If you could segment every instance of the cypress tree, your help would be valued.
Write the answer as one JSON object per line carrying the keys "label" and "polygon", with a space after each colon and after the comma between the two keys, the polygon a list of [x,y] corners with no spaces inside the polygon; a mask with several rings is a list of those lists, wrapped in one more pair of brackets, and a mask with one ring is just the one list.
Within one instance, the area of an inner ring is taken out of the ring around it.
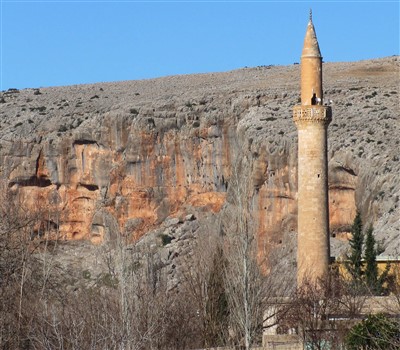
{"label": "cypress tree", "polygon": [[364,239],[362,231],[362,224],[361,215],[358,211],[357,213],[352,226],[352,237],[349,242],[350,243],[351,253],[347,258],[348,260],[345,266],[347,270],[350,274],[353,281],[356,285],[361,285],[363,274],[363,265],[362,256]]}
{"label": "cypress tree", "polygon": [[376,262],[376,257],[378,253],[376,247],[376,242],[373,234],[373,230],[372,225],[368,230],[366,234],[365,251],[365,261],[366,265],[365,272],[365,281],[367,286],[372,293],[376,295],[381,295],[385,290],[384,286],[385,282],[388,282],[390,268],[390,264],[386,264],[385,270],[379,275],[377,260]]}
{"label": "cypress tree", "polygon": [[365,250],[365,261],[366,265],[365,272],[365,281],[367,286],[373,294],[380,293],[381,286],[379,286],[379,281],[378,268],[376,260],[377,252],[375,246],[376,242],[373,233],[373,229],[371,225],[366,233]]}

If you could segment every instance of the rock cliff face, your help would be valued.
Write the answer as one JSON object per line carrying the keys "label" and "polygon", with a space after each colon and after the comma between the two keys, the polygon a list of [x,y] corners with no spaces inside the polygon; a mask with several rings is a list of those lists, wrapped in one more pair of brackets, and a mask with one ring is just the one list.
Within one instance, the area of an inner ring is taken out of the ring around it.
{"label": "rock cliff face", "polygon": [[[296,231],[297,137],[291,109],[299,100],[299,65],[282,67],[259,67],[223,73],[168,77],[150,80],[38,89],[10,90],[2,93],[0,108],[0,174],[2,183],[25,207],[41,211],[43,223],[35,229],[39,235],[42,226],[49,227],[66,239],[84,239],[99,244],[121,234],[136,240],[172,218],[180,219],[194,212],[199,220],[209,212],[222,216],[224,205],[229,205],[230,180],[239,161],[245,162],[248,171],[241,180],[252,184],[252,205],[262,254],[286,243],[286,234]],[[377,239],[381,240],[386,254],[393,254],[400,249],[400,184],[399,57],[350,63],[325,63],[324,68],[325,98],[332,101],[333,121],[329,129],[329,173],[330,223],[334,254],[340,253],[340,241],[346,238],[357,208],[361,211],[368,224],[374,224]]]}

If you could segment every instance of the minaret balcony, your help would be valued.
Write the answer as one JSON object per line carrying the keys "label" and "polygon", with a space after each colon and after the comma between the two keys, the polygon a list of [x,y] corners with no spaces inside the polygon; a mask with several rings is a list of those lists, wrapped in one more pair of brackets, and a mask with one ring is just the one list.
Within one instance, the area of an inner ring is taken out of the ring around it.
{"label": "minaret balcony", "polygon": [[332,110],[330,106],[316,105],[300,105],[294,107],[293,112],[293,118],[295,123],[302,121],[317,122],[322,122],[327,125],[331,122],[332,118]]}

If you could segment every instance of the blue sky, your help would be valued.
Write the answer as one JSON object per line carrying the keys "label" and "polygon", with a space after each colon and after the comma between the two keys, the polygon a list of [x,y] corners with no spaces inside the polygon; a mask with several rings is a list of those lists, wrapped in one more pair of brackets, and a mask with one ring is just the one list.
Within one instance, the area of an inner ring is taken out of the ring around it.
{"label": "blue sky", "polygon": [[67,1],[1,0],[1,67],[0,89],[55,86],[99,82],[149,78],[169,75],[225,71],[246,66],[269,65],[285,65],[299,62],[310,6],[313,10],[313,18],[322,53],[325,61],[351,61],[395,55],[399,55],[399,1],[258,1],[87,1]]}

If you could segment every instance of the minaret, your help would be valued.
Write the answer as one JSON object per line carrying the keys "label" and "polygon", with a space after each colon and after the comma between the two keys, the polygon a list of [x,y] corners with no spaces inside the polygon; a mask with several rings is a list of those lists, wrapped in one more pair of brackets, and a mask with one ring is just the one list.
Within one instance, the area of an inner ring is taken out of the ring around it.
{"label": "minaret", "polygon": [[330,256],[329,239],[329,226],[327,152],[327,128],[332,118],[331,108],[323,105],[322,76],[322,59],[310,11],[310,17],[305,37],[301,60],[301,105],[294,107],[293,118],[298,130],[298,229],[297,280],[299,286],[305,279],[315,282],[327,274]]}

